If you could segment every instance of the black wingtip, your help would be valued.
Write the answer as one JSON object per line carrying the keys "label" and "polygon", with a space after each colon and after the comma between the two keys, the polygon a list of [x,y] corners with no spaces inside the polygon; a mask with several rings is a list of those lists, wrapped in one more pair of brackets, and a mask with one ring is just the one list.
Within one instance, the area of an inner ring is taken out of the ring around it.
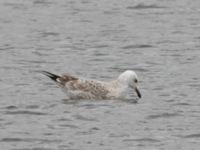
{"label": "black wingtip", "polygon": [[60,76],[56,75],[46,71],[38,71],[41,73],[47,76],[53,80],[56,81],[57,78],[60,78]]}

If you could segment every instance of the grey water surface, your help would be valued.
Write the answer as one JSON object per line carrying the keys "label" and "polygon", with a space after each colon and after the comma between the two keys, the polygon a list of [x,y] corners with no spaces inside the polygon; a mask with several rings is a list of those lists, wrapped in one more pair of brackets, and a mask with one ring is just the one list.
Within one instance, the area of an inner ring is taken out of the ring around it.
{"label": "grey water surface", "polygon": [[[170,150],[199,150],[200,142],[200,0],[95,0],[0,0],[0,150],[7,150]],[[77,101],[65,101],[65,94],[50,80],[36,71],[45,70],[60,74],[65,73],[70,73],[78,76],[108,81],[116,77],[122,72],[128,69],[135,70],[139,76],[141,93],[143,97],[138,102],[114,100],[98,101],[91,100]]]}

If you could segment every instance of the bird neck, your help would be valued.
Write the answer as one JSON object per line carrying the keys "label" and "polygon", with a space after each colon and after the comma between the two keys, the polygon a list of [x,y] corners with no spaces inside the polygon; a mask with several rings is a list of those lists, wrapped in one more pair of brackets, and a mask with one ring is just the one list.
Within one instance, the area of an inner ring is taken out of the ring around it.
{"label": "bird neck", "polygon": [[128,94],[129,87],[128,84],[123,83],[125,82],[120,82],[119,80],[115,80],[114,82],[113,80],[113,84],[118,92],[119,93],[121,94],[118,94],[122,96],[120,97],[126,97]]}

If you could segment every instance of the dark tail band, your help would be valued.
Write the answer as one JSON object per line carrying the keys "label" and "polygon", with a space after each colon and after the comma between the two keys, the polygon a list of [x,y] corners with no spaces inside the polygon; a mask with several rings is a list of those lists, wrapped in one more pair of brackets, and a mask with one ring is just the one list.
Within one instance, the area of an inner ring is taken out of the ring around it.
{"label": "dark tail band", "polygon": [[46,71],[40,71],[41,73],[47,76],[52,79],[52,80],[57,82],[57,80],[56,79],[61,77],[59,76]]}

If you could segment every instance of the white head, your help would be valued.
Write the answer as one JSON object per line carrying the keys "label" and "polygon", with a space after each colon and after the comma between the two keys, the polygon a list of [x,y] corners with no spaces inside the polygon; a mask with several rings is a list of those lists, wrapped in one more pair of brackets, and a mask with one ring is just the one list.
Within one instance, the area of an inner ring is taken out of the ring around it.
{"label": "white head", "polygon": [[121,84],[129,87],[133,89],[134,89],[137,94],[138,97],[141,98],[141,94],[139,90],[138,89],[137,84],[138,86],[138,78],[135,72],[130,70],[128,70],[119,75],[118,80],[120,83]]}

